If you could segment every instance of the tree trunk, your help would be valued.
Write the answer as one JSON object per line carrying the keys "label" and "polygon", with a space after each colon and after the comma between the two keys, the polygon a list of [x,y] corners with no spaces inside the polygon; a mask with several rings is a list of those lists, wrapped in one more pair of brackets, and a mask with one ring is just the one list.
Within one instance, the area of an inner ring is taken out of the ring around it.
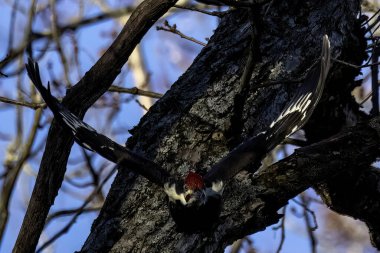
{"label": "tree trunk", "polygon": [[[281,111],[298,86],[293,80],[303,79],[320,55],[323,35],[327,34],[331,40],[332,56],[359,66],[365,56],[365,47],[364,35],[356,18],[360,7],[360,0],[294,0],[290,1],[271,1],[270,5],[264,5],[254,20],[259,23],[258,35],[259,50],[255,49],[256,59],[250,85],[240,88],[240,78],[246,65],[251,37],[250,10],[233,10],[223,17],[214,35],[187,71],[151,109],[131,132],[133,136],[128,141],[127,146],[153,160],[179,177],[183,177],[191,169],[202,173],[246,138],[265,130]],[[92,227],[91,232],[81,252],[220,252],[237,238],[263,230],[268,226],[277,222],[281,216],[276,213],[288,200],[309,187],[318,186],[323,196],[328,196],[343,189],[326,186],[325,180],[343,176],[352,182],[353,171],[370,170],[370,164],[378,156],[379,137],[373,122],[342,131],[344,127],[354,125],[358,122],[366,119],[351,96],[355,77],[360,71],[334,62],[321,103],[305,128],[309,143],[314,143],[343,131],[337,136],[310,148],[304,148],[284,161],[259,171],[255,175],[240,173],[226,187],[224,193],[224,208],[219,222],[211,231],[193,234],[178,233],[167,209],[167,200],[163,191],[143,178],[136,176],[126,168],[120,168],[103,208]],[[375,229],[376,219],[368,219],[373,213],[363,215],[359,209],[354,215],[350,210],[352,205],[347,204],[334,209],[369,222],[370,229]],[[379,189],[375,190],[370,201],[379,204]],[[331,200],[326,203],[333,206],[339,202]],[[361,161],[359,166],[351,168],[356,161]],[[327,164],[333,157],[335,162]]]}

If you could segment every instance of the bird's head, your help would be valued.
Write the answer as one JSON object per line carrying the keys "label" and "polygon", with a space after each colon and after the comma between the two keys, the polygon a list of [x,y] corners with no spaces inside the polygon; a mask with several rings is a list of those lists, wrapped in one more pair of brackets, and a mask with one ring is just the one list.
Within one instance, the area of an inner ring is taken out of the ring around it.
{"label": "bird's head", "polygon": [[190,171],[183,181],[183,183],[173,182],[175,183],[167,183],[164,187],[169,199],[169,207],[171,215],[179,228],[182,230],[189,231],[204,230],[210,228],[215,221],[219,218],[222,202],[223,182],[213,182],[208,185],[205,183],[202,176],[194,172]]}
{"label": "bird's head", "polygon": [[198,174],[194,172],[190,171],[188,175],[186,177],[184,181],[184,197],[186,202],[185,205],[203,205],[206,200],[206,196],[204,191],[205,189],[205,184],[203,178]]}

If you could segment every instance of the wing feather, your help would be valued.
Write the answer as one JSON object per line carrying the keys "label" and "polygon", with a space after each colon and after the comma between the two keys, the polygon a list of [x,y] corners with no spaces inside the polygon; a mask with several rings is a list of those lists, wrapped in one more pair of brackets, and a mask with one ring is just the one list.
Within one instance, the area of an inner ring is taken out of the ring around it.
{"label": "wing feather", "polygon": [[124,167],[126,167],[143,176],[152,182],[163,187],[165,183],[169,181],[171,177],[169,173],[153,162],[136,153],[135,153],[113,141],[107,137],[99,133],[93,128],[81,120],[60,103],[50,92],[50,88],[46,89],[43,85],[40,77],[38,64],[33,62],[34,61],[30,60],[26,65],[27,71],[30,78],[38,90],[48,106],[52,111],[56,119],[65,127],[71,131],[76,142],[83,147],[96,152],[100,155],[109,160]]}
{"label": "wing feather", "polygon": [[319,67],[317,66],[310,70],[304,82],[298,90],[296,94],[283,110],[276,120],[273,121],[267,131],[249,139],[241,144],[233,150],[225,157],[213,166],[204,177],[208,183],[219,181],[227,181],[242,170],[247,169],[247,166],[254,167],[252,171],[258,168],[262,160],[267,153],[280,143],[287,137],[302,127],[307,121],[313,112],[321,97],[330,67],[330,44],[327,34],[323,38],[321,58]]}

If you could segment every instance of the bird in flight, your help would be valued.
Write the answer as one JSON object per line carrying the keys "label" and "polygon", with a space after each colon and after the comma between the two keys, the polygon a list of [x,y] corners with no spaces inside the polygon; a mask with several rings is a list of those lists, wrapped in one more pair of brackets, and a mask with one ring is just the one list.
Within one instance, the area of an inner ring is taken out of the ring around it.
{"label": "bird in flight", "polygon": [[190,171],[184,179],[179,179],[154,162],[113,141],[100,133],[72,113],[51,94],[49,82],[46,89],[42,83],[38,64],[29,59],[26,67],[29,77],[62,127],[70,130],[76,142],[84,148],[97,153],[107,159],[117,164],[122,168],[127,168],[144,177],[153,183],[161,187],[168,197],[169,209],[171,215],[180,230],[192,232],[209,229],[218,220],[222,207],[222,195],[225,184],[238,173],[253,164],[259,164],[266,154],[279,144],[288,136],[301,128],[310,117],[321,97],[330,67],[330,44],[327,34],[323,38],[321,58],[319,63],[309,71],[304,81],[293,98],[285,107],[279,116],[273,121],[268,130],[246,140],[239,145],[213,166],[203,175]]}

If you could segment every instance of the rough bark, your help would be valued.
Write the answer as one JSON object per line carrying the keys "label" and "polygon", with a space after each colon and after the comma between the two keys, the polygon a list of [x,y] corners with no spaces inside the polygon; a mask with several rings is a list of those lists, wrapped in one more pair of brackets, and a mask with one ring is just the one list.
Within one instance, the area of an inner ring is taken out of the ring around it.
{"label": "rough bark", "polygon": [[[365,56],[363,35],[356,20],[360,2],[356,0],[289,1],[274,1],[265,16],[266,6],[261,10],[260,45],[261,61],[255,63],[250,85],[239,94],[239,81],[247,58],[250,39],[250,26],[247,10],[236,10],[226,15],[208,44],[202,51],[188,70],[150,110],[133,131],[127,145],[134,150],[152,159],[180,177],[190,170],[204,171],[244,139],[264,130],[279,113],[298,86],[287,81],[303,78],[320,54],[322,35],[329,34],[334,57],[359,65]],[[275,212],[290,199],[302,191],[332,178],[340,177],[354,171],[368,171],[369,166],[378,154],[378,134],[367,126],[358,125],[356,130],[346,130],[327,142],[300,150],[295,155],[252,176],[246,173],[239,174],[224,190],[224,208],[219,224],[210,231],[197,234],[178,233],[168,211],[163,191],[140,177],[136,177],[126,168],[120,168],[102,211],[92,227],[91,233],[82,249],[83,252],[221,252],[226,245],[243,236],[261,230],[278,221],[279,215]],[[315,114],[305,128],[306,134],[310,143],[329,137],[341,131],[344,126],[353,125],[366,118],[359,110],[350,93],[353,88],[353,80],[359,71],[335,64],[331,72],[325,93]],[[375,217],[376,210],[372,210],[371,215],[350,212],[350,205],[340,207],[339,211],[367,221],[374,227],[376,219],[370,220],[367,216]],[[326,193],[334,194],[336,189],[325,187]],[[378,190],[371,200],[379,203]],[[278,81],[280,85],[268,85]],[[359,166],[351,166],[360,160]]]}

